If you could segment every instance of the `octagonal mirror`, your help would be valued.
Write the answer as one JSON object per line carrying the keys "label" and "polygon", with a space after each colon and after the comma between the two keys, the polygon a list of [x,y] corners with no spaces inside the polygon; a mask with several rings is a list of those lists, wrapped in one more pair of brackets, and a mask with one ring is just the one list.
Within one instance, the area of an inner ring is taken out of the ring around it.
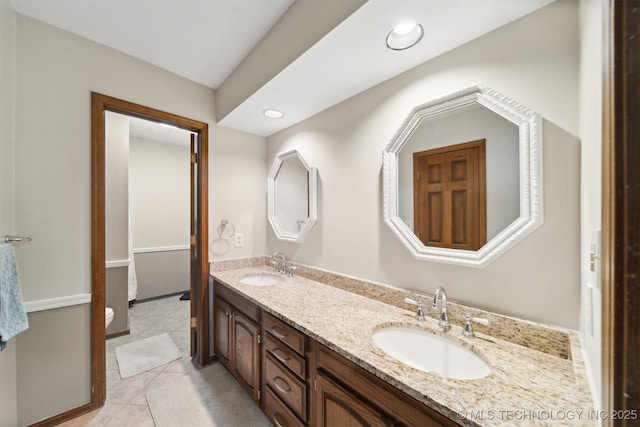
{"label": "octagonal mirror", "polygon": [[293,242],[302,242],[311,230],[317,219],[317,169],[309,166],[300,153],[296,149],[277,154],[268,176],[268,219],[278,239]]}
{"label": "octagonal mirror", "polygon": [[384,220],[414,256],[419,259],[480,267],[486,265],[542,224],[542,163],[541,116],[530,109],[483,85],[478,84],[415,107],[386,147],[383,154]]}

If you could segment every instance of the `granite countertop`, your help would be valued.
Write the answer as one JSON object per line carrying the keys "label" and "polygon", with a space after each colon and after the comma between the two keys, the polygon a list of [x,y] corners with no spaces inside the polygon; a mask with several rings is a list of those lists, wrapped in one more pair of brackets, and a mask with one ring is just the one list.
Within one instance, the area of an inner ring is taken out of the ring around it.
{"label": "granite countertop", "polygon": [[[476,339],[462,338],[461,327],[454,325],[446,333],[439,328],[436,320],[428,318],[423,322],[416,321],[414,312],[301,277],[284,278],[284,282],[269,286],[255,286],[242,284],[239,279],[250,274],[276,274],[270,267],[254,267],[213,272],[214,277],[262,308],[423,403],[462,425],[536,425],[597,425],[588,390],[584,390],[584,375],[578,334],[568,330],[572,351],[570,360],[532,349],[476,331]],[[389,356],[374,344],[371,333],[382,327],[400,325],[419,328],[455,341],[481,357],[491,367],[491,373],[484,378],[475,380],[461,380],[445,378],[410,367]]]}

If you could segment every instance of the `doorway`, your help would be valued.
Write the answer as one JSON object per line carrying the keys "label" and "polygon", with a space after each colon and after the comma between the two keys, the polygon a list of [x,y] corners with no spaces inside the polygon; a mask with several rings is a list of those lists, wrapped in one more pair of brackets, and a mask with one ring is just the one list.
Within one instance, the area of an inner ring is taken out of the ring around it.
{"label": "doorway", "polygon": [[192,132],[194,136],[191,142],[191,234],[190,238],[191,354],[194,361],[202,366],[209,362],[209,348],[208,241],[208,124],[173,114],[92,92],[92,265],[91,343],[91,403],[93,410],[103,406],[106,398],[105,311],[105,266],[106,256],[105,243],[106,239],[105,224],[106,213],[105,192],[106,161],[105,150],[105,116],[108,111],[173,126]]}

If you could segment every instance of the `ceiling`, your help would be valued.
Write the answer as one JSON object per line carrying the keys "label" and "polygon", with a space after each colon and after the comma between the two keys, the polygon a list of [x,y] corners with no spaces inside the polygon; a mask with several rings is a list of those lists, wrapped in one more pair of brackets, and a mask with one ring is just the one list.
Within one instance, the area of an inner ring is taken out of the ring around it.
{"label": "ceiling", "polygon": [[[235,73],[246,72],[241,65],[257,58],[260,53],[290,49],[290,44],[282,40],[304,40],[304,30],[318,31],[318,14],[307,14],[308,21],[286,26],[286,19],[301,3],[327,8],[350,1],[357,5],[323,28],[323,33],[309,39],[308,46],[291,48],[291,59],[278,64],[275,70],[267,54],[262,66],[251,66],[252,79],[261,83],[244,94],[217,118],[218,124],[264,136],[269,136],[424,62],[549,4],[554,0],[385,0],[347,0],[245,0],[12,0],[13,7],[18,12],[100,43],[217,90],[217,103],[238,94],[229,89]],[[392,51],[385,46],[385,37],[394,26],[405,20],[414,20],[425,28],[425,36],[418,45],[406,51]],[[285,113],[282,119],[268,119],[261,113],[268,108],[277,108]],[[280,31],[280,37],[265,37]]]}
{"label": "ceiling", "polygon": [[71,0],[10,0],[17,12],[71,32],[130,55],[194,81],[216,89],[262,38],[293,2],[292,0]]}

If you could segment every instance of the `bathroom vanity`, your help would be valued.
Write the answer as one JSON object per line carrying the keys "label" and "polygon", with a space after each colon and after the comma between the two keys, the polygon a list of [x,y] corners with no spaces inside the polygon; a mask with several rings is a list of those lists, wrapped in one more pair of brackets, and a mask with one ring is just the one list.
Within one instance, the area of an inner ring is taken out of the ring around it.
{"label": "bathroom vanity", "polygon": [[267,308],[263,310],[242,295],[216,279],[215,284],[214,310],[215,322],[214,348],[219,359],[276,426],[296,426],[315,425],[319,426],[358,425],[387,426],[391,425],[422,426],[452,426],[457,424],[402,392],[270,313]]}
{"label": "bathroom vanity", "polygon": [[[456,321],[448,332],[439,329],[437,321],[431,318],[418,322],[413,311],[303,277],[284,277],[265,265],[214,272],[214,350],[222,362],[276,426],[395,425],[401,426],[513,425],[518,417],[525,417],[526,425],[549,425],[549,416],[571,415],[575,419],[555,420],[553,424],[561,425],[575,421],[580,413],[580,425],[589,425],[588,411],[592,409],[576,338],[566,331],[566,354],[558,352],[553,339],[545,340],[550,348],[526,346],[477,331],[475,339],[461,337],[462,327]],[[474,380],[447,378],[414,368],[395,359],[376,346],[372,338],[373,332],[391,326],[414,328],[442,337],[461,345],[484,360],[491,369],[486,377]],[[451,312],[457,317],[456,307]]]}

